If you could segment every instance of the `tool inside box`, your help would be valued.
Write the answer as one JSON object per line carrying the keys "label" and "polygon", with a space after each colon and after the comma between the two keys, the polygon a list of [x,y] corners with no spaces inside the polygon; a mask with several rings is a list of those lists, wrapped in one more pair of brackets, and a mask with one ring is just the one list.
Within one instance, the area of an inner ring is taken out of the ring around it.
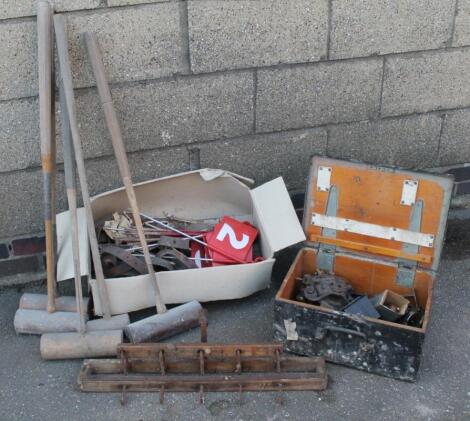
{"label": "tool inside box", "polygon": [[[397,267],[395,265],[360,257],[337,253],[334,266],[334,274],[347,280],[358,294],[365,294],[370,297],[380,293],[387,289],[402,295],[413,295],[413,289],[419,306],[426,310],[421,328],[414,327],[373,318],[365,317],[378,323],[391,324],[407,329],[425,331],[427,326],[431,304],[431,293],[433,285],[433,279],[430,273],[417,270],[413,288],[407,288],[397,285],[396,280]],[[317,269],[317,250],[304,247],[298,254],[278,293],[277,298],[306,308],[317,309],[327,312],[334,312],[337,310],[297,301],[296,296],[298,285],[298,278],[308,274],[314,274]]]}
{"label": "tool inside box", "polygon": [[406,328],[425,330],[431,305],[431,291],[439,264],[452,188],[452,179],[436,175],[320,157],[313,157],[305,201],[303,226],[310,248],[303,249],[298,255],[276,298],[309,308],[320,308],[324,311],[344,311],[343,307],[332,307],[304,295],[305,301],[299,299],[298,291],[304,275],[332,274],[349,284],[356,295],[367,295],[369,299],[388,290],[405,297],[412,297],[412,302],[425,314],[419,327],[363,316],[378,322]]}

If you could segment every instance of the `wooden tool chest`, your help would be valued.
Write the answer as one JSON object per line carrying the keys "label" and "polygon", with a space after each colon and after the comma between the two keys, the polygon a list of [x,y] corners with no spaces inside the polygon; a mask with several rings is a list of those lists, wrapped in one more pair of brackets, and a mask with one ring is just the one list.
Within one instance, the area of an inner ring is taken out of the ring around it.
{"label": "wooden tool chest", "polygon": [[[305,201],[303,225],[309,246],[299,252],[276,296],[274,331],[275,338],[283,342],[287,351],[303,355],[323,356],[329,361],[399,379],[412,381],[416,380],[432,304],[432,292],[441,255],[453,182],[451,178],[318,157],[313,157]],[[298,300],[299,279],[306,275],[318,272],[334,274],[345,279],[357,294],[363,294],[371,298],[387,290],[406,296],[415,297],[418,305],[424,310],[423,323],[418,327],[345,312]]]}

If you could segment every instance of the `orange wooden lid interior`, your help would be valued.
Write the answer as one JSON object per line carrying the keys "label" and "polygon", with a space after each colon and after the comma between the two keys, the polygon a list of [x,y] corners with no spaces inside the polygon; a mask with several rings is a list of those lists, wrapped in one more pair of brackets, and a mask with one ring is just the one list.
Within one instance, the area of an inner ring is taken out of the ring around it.
{"label": "orange wooden lid interior", "polygon": [[[417,261],[420,268],[434,268],[435,259],[439,259],[442,242],[452,186],[451,178],[428,174],[384,168],[314,156],[307,194],[304,218],[304,229],[309,241],[328,243],[357,252]],[[331,168],[330,185],[336,187],[337,195],[337,204],[336,217],[406,230],[410,229],[412,206],[401,204],[403,186],[406,179],[418,181],[418,188],[416,194],[416,201],[422,201],[421,232],[434,235],[435,240],[432,247],[418,246],[418,253],[403,253],[403,242],[344,231],[336,230],[336,238],[329,238],[322,235],[322,228],[312,224],[312,214],[326,214],[329,192],[319,190],[317,186],[318,170],[321,166]]]}

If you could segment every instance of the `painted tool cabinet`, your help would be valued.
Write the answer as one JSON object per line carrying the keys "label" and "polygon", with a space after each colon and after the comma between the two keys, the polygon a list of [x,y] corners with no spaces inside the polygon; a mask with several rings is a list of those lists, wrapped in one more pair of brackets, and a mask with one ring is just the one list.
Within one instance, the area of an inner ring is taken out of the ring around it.
{"label": "painted tool cabinet", "polygon": [[[416,381],[432,306],[432,293],[442,250],[453,182],[451,178],[429,174],[386,168],[319,157],[313,157],[305,199],[303,227],[307,237],[307,246],[299,251],[276,296],[275,309],[274,337],[284,343],[285,349],[296,354],[325,357],[328,361],[403,380]],[[318,270],[333,273],[346,279],[357,293],[371,297],[387,289],[402,295],[415,295],[418,303],[425,311],[421,328],[369,317],[355,315],[295,300],[299,279],[305,274],[313,274]]]}

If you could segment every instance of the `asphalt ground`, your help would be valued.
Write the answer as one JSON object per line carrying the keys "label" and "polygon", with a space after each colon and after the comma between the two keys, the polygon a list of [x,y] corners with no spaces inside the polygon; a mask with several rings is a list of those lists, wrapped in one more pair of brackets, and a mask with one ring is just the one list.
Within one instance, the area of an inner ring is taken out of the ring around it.
{"label": "asphalt ground", "polygon": [[[117,394],[81,393],[77,385],[77,375],[82,361],[43,362],[39,354],[39,337],[27,335],[16,335],[13,328],[13,319],[22,291],[44,291],[44,285],[30,285],[26,287],[5,289],[0,292],[0,420],[202,420],[206,419],[225,420],[390,420],[470,420],[470,235],[464,224],[460,222],[450,226],[439,278],[435,286],[431,319],[426,338],[421,368],[417,383],[403,382],[328,363],[329,383],[327,390],[320,392],[284,392],[280,397],[278,393],[246,393],[241,402],[237,393],[208,393],[204,404],[199,404],[197,394],[185,393],[167,393],[164,404],[160,406],[158,393],[129,394],[127,406],[121,406]],[[209,342],[263,342],[272,341],[273,298],[285,272],[294,255],[294,250],[282,254],[275,268],[271,288],[243,300],[206,304],[209,314]],[[177,336],[173,341],[198,342],[198,330]]]}

